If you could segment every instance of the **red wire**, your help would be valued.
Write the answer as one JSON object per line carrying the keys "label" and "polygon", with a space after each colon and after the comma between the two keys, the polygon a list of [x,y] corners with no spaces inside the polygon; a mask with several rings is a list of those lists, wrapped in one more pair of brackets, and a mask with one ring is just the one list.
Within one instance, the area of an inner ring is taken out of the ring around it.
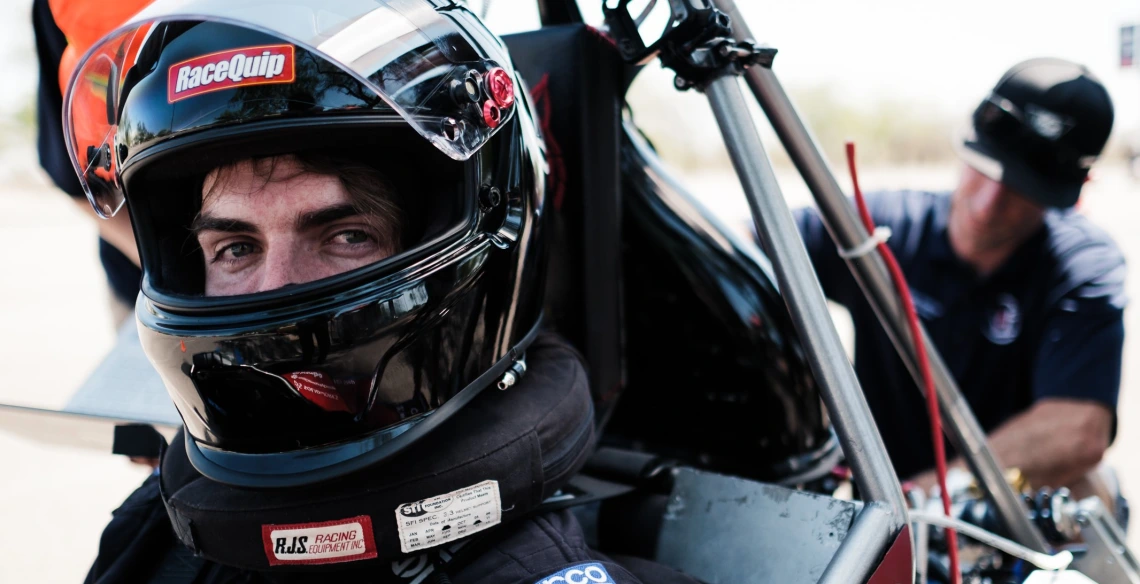
{"label": "red wire", "polygon": [[[897,292],[902,302],[915,347],[919,368],[922,374],[934,447],[937,475],[944,512],[947,516],[951,516],[951,501],[946,482],[947,466],[944,442],[942,434],[940,410],[932,374],[913,301],[907,283],[894,255],[886,243],[880,242],[876,248],[887,265]],[[875,226],[868,210],[858,182],[855,161],[855,144],[849,141],[846,145],[846,155],[857,207],[863,223],[868,233],[874,233]],[[956,531],[952,529],[946,529],[952,584],[961,584],[961,575],[958,554],[958,544]]]}

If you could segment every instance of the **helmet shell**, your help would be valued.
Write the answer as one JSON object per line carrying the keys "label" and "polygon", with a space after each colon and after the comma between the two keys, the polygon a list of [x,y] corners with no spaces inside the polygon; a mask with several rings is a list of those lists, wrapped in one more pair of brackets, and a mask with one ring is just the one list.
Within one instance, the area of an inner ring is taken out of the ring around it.
{"label": "helmet shell", "polygon": [[[468,99],[407,83],[403,87],[429,94],[410,118],[406,103],[374,90],[379,83],[309,47],[251,25],[174,16],[148,21],[127,38],[122,31],[109,36],[123,51],[97,45],[88,60],[114,54],[123,67],[106,67],[103,101],[111,127],[104,152],[73,153],[77,168],[107,166],[102,173],[86,172],[88,182],[106,179],[107,190],[120,189],[134,225],[145,272],[136,311],[144,350],[164,381],[185,423],[188,455],[200,472],[217,481],[248,486],[287,486],[327,480],[379,462],[410,444],[451,415],[521,358],[541,319],[545,256],[540,218],[545,204],[545,162],[526,94],[509,64],[489,59],[504,50],[493,46],[463,66],[467,80],[495,72],[497,96],[482,92]],[[201,205],[202,176],[212,168],[239,160],[323,149],[347,150],[390,176],[415,221],[401,253],[377,263],[328,278],[256,294],[216,297],[202,295],[202,253],[186,229]],[[433,122],[444,98],[473,112],[489,100],[501,108],[496,128],[462,160],[442,150],[416,126]],[[70,115],[98,116],[102,110],[85,102],[92,86],[81,81],[93,68],[82,62],[69,94]],[[498,41],[467,10],[451,6],[444,18],[459,29],[478,28],[471,43]],[[277,70],[274,79],[216,75],[221,62],[251,74]],[[72,123],[72,145],[84,143],[83,128]],[[209,64],[217,87],[201,88]],[[440,84],[461,70],[450,62]],[[407,48],[421,58],[434,45]],[[504,76],[514,95],[504,107]],[[391,39],[376,38],[376,46],[392,47]]]}

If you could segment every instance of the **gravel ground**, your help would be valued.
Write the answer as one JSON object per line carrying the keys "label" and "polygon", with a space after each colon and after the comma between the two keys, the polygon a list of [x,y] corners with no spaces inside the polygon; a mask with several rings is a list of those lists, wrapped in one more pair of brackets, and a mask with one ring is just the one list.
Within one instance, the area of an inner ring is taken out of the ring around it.
{"label": "gravel ground", "polygon": [[[7,250],[0,259],[0,352],[8,363],[0,388],[0,402],[59,408],[99,362],[113,339],[107,296],[97,258],[94,226],[64,198],[23,173],[16,177],[17,185],[0,192],[0,248]],[[42,445],[0,431],[0,524],[19,527],[0,530],[0,582],[80,582],[95,554],[100,533],[112,510],[145,478],[147,471],[122,459],[97,451]],[[1129,257],[1140,257],[1140,231],[1131,222],[1140,215],[1140,199],[1134,195],[1135,185],[1122,169],[1108,168],[1089,187],[1081,209],[1114,235]],[[1108,458],[1120,472],[1126,493],[1140,485],[1140,459],[1125,453],[1140,451],[1140,429],[1133,426],[1140,417],[1140,396],[1135,389],[1139,382],[1140,342],[1128,338],[1120,411],[1120,432]],[[951,185],[955,174],[953,166],[885,171],[865,170],[862,177],[865,188],[937,188]],[[731,177],[722,173],[693,176],[691,182],[716,210],[728,217],[746,217],[747,210]],[[787,198],[794,204],[808,204],[807,190],[795,178],[783,182]],[[1133,309],[1127,316],[1128,330],[1140,330],[1139,313]],[[1132,270],[1131,290],[1138,290],[1139,270]],[[1132,549],[1140,549],[1140,538],[1134,528],[1131,540]]]}

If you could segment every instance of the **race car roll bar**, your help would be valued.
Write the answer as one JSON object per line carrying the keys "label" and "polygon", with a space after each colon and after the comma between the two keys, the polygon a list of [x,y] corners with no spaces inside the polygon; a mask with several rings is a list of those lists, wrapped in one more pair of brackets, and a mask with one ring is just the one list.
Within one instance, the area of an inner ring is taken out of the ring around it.
{"label": "race car roll bar", "polygon": [[[827,162],[771,68],[754,66],[746,69],[743,74],[748,85],[815,199],[826,228],[841,249],[852,249],[870,237],[831,171]],[[1014,540],[1035,551],[1044,552],[1049,550],[1040,532],[1032,523],[1022,501],[1005,480],[1002,468],[987,445],[985,434],[923,327],[922,332],[933,374],[947,434],[981,485],[996,513]],[[923,383],[907,321],[885,265],[877,254],[867,254],[845,260],[919,388]],[[730,17],[733,37],[741,42],[754,38],[734,0],[713,0],[716,6]],[[814,347],[813,339],[805,336],[804,343]]]}
{"label": "race car roll bar", "polygon": [[781,292],[802,342],[809,348],[808,359],[826,405],[865,504],[819,583],[864,582],[879,563],[880,555],[868,550],[886,550],[906,523],[906,512],[900,485],[856,376],[832,321],[817,278],[775,176],[736,78],[732,76],[722,76],[711,81],[704,88],[748,200],[761,241],[771,260]]}
{"label": "race car roll bar", "polygon": [[[629,9],[629,0],[615,0],[603,6],[607,24],[623,57],[630,63],[644,63],[655,58],[677,74],[674,84],[677,89],[697,88],[707,95],[737,174],[748,199],[758,235],[771,260],[784,299],[807,355],[866,506],[820,582],[865,581],[878,558],[867,550],[884,550],[906,523],[906,512],[899,483],[855,374],[834,328],[817,278],[784,199],[736,77],[743,76],[816,200],[827,228],[841,249],[853,249],[869,238],[811,136],[770,67],[776,51],[757,46],[734,0],[652,2],[636,17]],[[1007,483],[979,425],[932,344],[926,338],[941,409],[946,413],[948,434],[981,483],[998,516],[1015,540],[1032,550],[1048,551],[1042,535],[1031,523],[1026,509]],[[846,261],[918,385],[923,385],[908,324],[882,259],[873,253]],[[643,34],[654,6],[665,7],[665,30],[660,36]],[[862,529],[872,518],[889,529]]]}

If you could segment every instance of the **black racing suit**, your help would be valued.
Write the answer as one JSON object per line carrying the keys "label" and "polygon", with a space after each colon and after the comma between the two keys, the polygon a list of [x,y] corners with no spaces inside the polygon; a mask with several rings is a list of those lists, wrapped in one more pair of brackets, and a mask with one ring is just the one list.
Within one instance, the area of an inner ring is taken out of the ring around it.
{"label": "black racing suit", "polygon": [[[371,582],[385,584],[440,584],[447,582],[475,584],[660,583],[693,584],[696,580],[651,562],[633,559],[616,562],[588,548],[582,527],[569,510],[553,511],[530,507],[530,497],[512,498],[507,510],[524,505],[509,522],[458,541],[431,548],[418,555],[403,555],[389,542],[380,558],[322,566],[293,567],[289,572],[234,560],[225,565],[194,556],[189,546],[213,549],[202,552],[203,557],[226,558],[249,543],[249,536],[228,522],[221,528],[200,512],[211,507],[227,518],[244,517],[260,524],[259,513],[276,511],[290,496],[248,498],[248,491],[210,482],[192,468],[179,439],[164,455],[162,467],[121,505],[103,534],[98,555],[86,581],[93,584],[132,582],[163,584],[199,584],[233,582]],[[359,500],[362,515],[370,505],[388,508],[384,498],[390,485],[417,481],[474,483],[500,474],[478,467],[474,460],[494,460],[495,445],[529,444],[514,450],[506,464],[537,470],[525,483],[528,493],[538,487],[534,504],[552,495],[572,470],[538,471],[547,461],[525,460],[522,453],[579,452],[570,459],[585,461],[594,440],[581,441],[575,427],[594,424],[590,393],[579,354],[556,335],[541,334],[528,349],[528,373],[511,392],[482,392],[444,427],[427,436],[390,464],[405,469],[397,476],[379,469],[331,484],[296,507],[298,523],[323,519],[322,512],[337,518],[357,513],[321,510],[327,496],[337,501]],[[384,513],[374,513],[377,537],[392,538],[395,524],[380,528]],[[167,506],[176,518],[184,539],[177,538]]]}

